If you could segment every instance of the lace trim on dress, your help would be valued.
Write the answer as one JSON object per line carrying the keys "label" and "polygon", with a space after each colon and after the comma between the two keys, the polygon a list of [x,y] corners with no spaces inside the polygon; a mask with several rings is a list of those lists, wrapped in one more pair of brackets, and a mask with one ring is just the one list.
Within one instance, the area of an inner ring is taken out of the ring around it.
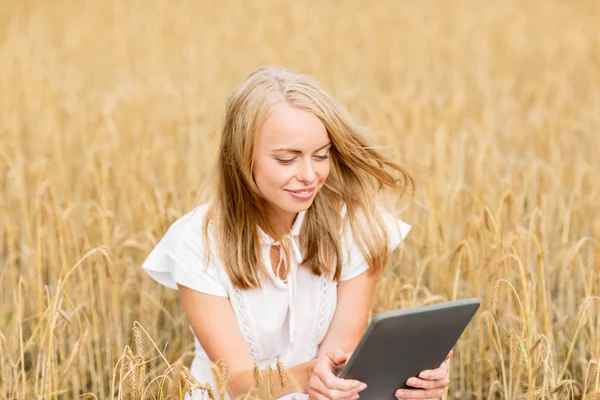
{"label": "lace trim on dress", "polygon": [[[319,300],[314,334],[312,338],[313,342],[311,348],[311,352],[318,352],[318,348],[325,336],[327,329],[326,323],[328,310],[328,304],[329,292],[332,286],[330,281],[326,275],[321,275],[319,283]],[[309,355],[311,359],[315,357],[317,353]]]}
{"label": "lace trim on dress", "polygon": [[234,300],[233,305],[239,320],[241,331],[249,350],[249,352],[254,363],[258,362],[260,353],[259,344],[255,334],[254,328],[250,319],[246,304],[242,292],[239,288],[234,288],[233,293],[233,298]]}

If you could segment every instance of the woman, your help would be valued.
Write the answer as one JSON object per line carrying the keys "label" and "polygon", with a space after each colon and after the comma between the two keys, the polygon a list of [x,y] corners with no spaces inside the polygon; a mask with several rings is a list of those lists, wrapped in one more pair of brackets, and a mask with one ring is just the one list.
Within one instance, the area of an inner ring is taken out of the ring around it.
{"label": "woman", "polygon": [[[357,399],[365,383],[337,378],[334,371],[342,365],[358,343],[366,326],[376,284],[390,252],[399,246],[411,227],[393,217],[392,205],[412,181],[400,167],[373,149],[363,136],[364,129],[352,121],[342,106],[309,77],[282,68],[262,67],[251,73],[228,99],[211,196],[205,202],[175,222],[142,266],[157,282],[179,291],[184,309],[195,337],[195,356],[190,370],[197,380],[215,385],[210,365],[221,359],[228,372],[228,394],[232,399],[253,390],[255,364],[261,369],[276,368],[279,359],[299,386],[274,387],[276,398]],[[398,398],[439,398],[448,384],[446,363],[411,379],[408,384],[417,389],[396,392]]]}

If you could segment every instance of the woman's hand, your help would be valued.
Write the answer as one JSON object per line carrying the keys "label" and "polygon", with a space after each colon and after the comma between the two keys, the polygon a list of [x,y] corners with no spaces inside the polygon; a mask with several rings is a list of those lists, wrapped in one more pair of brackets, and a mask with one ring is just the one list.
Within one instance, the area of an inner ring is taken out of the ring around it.
{"label": "woman's hand", "polygon": [[449,384],[448,370],[449,372],[448,361],[452,357],[453,351],[451,351],[439,368],[431,370],[426,370],[421,372],[418,377],[413,377],[407,380],[406,384],[417,389],[400,389],[395,392],[395,396],[399,399],[418,399],[437,400],[441,398],[445,389]]}
{"label": "woman's hand", "polygon": [[350,399],[355,400],[359,398],[358,393],[366,388],[366,384],[356,380],[347,379],[343,379],[336,376],[334,371],[341,367],[347,361],[348,357],[340,348],[329,352],[318,360],[312,372],[309,382],[309,387],[308,392],[309,396],[309,400],[333,400]]}

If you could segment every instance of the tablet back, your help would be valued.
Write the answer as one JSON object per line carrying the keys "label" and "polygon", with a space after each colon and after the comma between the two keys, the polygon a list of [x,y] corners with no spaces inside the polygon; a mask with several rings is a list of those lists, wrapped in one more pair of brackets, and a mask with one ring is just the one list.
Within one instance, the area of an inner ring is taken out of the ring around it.
{"label": "tablet back", "polygon": [[395,391],[400,388],[408,388],[406,380],[426,369],[433,369],[439,367],[460,336],[479,307],[479,301],[473,298],[432,305],[399,310],[378,314],[372,321],[352,355],[338,376],[360,380],[369,386],[359,394],[361,399],[393,400]]}

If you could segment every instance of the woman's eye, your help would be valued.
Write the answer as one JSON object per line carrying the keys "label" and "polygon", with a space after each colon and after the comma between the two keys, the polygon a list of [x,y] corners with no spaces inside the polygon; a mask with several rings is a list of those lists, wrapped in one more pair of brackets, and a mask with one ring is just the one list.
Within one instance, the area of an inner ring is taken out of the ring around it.
{"label": "woman's eye", "polygon": [[284,165],[290,164],[292,163],[294,159],[277,159],[278,162]]}
{"label": "woman's eye", "polygon": [[329,158],[329,155],[325,155],[321,156],[314,156],[319,160],[325,160]]}

